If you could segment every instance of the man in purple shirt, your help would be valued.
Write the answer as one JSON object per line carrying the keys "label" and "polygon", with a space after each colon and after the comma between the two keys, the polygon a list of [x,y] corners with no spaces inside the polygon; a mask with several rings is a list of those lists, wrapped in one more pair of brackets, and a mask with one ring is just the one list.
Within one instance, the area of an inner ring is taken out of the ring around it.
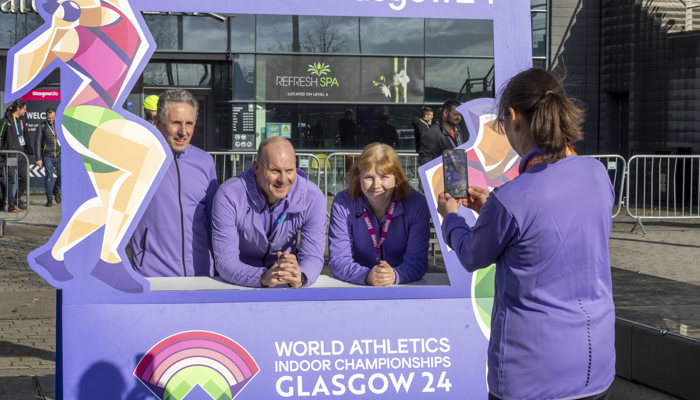
{"label": "man in purple shirt", "polygon": [[216,174],[212,157],[202,150],[190,145],[198,110],[198,103],[192,94],[185,90],[168,90],[161,95],[158,101],[158,110],[154,120],[157,128],[164,136],[173,152],[174,158],[133,235],[131,241],[131,261],[135,269],[145,276],[152,277],[191,276],[211,276],[213,271],[212,266],[210,217],[213,198],[217,188]]}
{"label": "man in purple shirt", "polygon": [[241,174],[228,180],[219,187],[214,200],[212,215],[212,240],[216,270],[225,281],[235,284],[252,287],[290,287],[297,288],[313,284],[321,272],[324,261],[326,218],[326,200],[322,192],[303,172],[296,169],[296,159],[294,149],[288,140],[278,137],[265,139],[260,145],[253,166]]}

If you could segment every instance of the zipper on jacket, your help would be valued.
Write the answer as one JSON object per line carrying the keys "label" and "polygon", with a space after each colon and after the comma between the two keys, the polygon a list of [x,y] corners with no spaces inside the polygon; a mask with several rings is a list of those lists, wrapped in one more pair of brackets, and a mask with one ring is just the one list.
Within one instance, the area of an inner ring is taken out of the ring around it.
{"label": "zipper on jacket", "polygon": [[177,173],[178,185],[178,200],[180,211],[181,233],[181,246],[182,258],[183,276],[187,277],[187,274],[185,260],[185,245],[184,222],[184,215],[181,196],[181,179],[178,162],[179,154],[174,156],[174,160],[176,168]]}
{"label": "zipper on jacket", "polygon": [[[266,258],[270,251],[272,242],[276,236],[276,232],[272,233],[272,224],[274,207],[269,207],[269,204],[268,207],[270,214],[270,221],[269,225],[268,234],[268,239],[267,248],[263,256],[262,261],[262,267],[265,268],[265,262]],[[272,237],[269,236],[270,235],[272,235]]]}
{"label": "zipper on jacket", "polygon": [[147,238],[148,228],[145,228],[143,238],[142,250],[141,254],[141,258],[139,263],[139,267],[141,267],[143,266],[143,262],[146,252],[146,245],[147,241],[146,240]]}

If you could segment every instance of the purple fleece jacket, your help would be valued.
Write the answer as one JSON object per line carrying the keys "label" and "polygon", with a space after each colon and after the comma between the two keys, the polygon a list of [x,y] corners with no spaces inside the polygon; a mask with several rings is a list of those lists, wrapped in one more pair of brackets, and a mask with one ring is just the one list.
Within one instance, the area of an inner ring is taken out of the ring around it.
{"label": "purple fleece jacket", "polygon": [[[363,208],[367,208],[370,219],[378,238],[386,216],[379,221],[373,216],[371,208],[364,195],[354,200],[350,198],[348,191],[344,190],[335,197],[332,207],[328,238],[329,242],[329,267],[335,276],[342,280],[357,284],[365,284],[365,279],[371,268],[377,265],[375,248],[369,234],[363,215]],[[413,189],[410,196],[397,202],[396,209],[385,240],[381,247],[381,258],[395,269],[397,277],[397,284],[411,282],[422,278],[428,268],[429,213],[425,197]]]}
{"label": "purple fleece jacket", "polygon": [[153,277],[194,276],[211,276],[213,271],[210,238],[210,216],[213,198],[217,188],[217,180],[212,157],[201,149],[190,145],[182,152],[175,156],[139,223],[131,239],[132,254],[131,259],[133,267],[144,276]]}
{"label": "purple fleece jacket", "polygon": [[[276,251],[289,251],[296,254],[301,270],[308,279],[306,286],[313,284],[321,272],[324,262],[326,219],[326,201],[323,192],[298,169],[296,179],[286,198],[270,209],[255,179],[252,167],[237,176],[229,179],[221,185],[215,196],[212,215],[212,238],[215,264],[215,268],[223,279],[234,284],[251,287],[261,287],[260,278],[277,259]],[[297,231],[301,232],[300,239],[297,244]]]}
{"label": "purple fleece jacket", "polygon": [[[569,156],[553,164],[537,164],[513,180],[494,190],[483,207],[474,227],[470,228],[458,213],[450,213],[444,220],[442,229],[445,240],[456,252],[461,263],[469,272],[496,263],[495,292],[488,356],[488,383],[490,392],[501,399],[570,399],[590,396],[603,392],[612,383],[615,373],[614,325],[615,317],[611,283],[611,271],[608,244],[611,228],[614,191],[604,167],[598,160],[586,157]],[[521,169],[533,157],[543,153],[536,148],[521,161]]]}

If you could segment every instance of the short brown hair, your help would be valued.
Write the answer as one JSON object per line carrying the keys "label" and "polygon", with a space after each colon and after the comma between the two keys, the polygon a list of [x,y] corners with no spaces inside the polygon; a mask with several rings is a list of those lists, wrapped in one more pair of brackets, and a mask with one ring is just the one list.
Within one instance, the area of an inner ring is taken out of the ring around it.
{"label": "short brown hair", "polygon": [[362,195],[362,191],[360,181],[360,172],[367,171],[376,168],[381,174],[390,174],[394,176],[396,181],[396,187],[394,191],[394,199],[397,201],[412,194],[411,188],[404,172],[397,154],[391,146],[381,143],[375,142],[366,146],[361,154],[350,170],[350,183],[348,193],[352,199],[358,199]]}
{"label": "short brown hair", "polygon": [[552,74],[541,68],[532,68],[519,73],[510,80],[501,94],[498,111],[500,115],[505,115],[511,107],[516,111],[522,114],[529,124],[530,132],[538,148],[554,155],[556,159],[565,158],[567,147],[583,137],[581,126],[584,120],[584,112],[567,95],[561,84]]}

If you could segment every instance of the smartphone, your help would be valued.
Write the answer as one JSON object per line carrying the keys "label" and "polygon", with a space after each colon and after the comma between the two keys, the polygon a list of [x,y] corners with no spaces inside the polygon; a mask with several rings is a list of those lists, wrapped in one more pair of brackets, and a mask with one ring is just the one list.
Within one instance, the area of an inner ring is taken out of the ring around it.
{"label": "smartphone", "polygon": [[459,149],[448,149],[443,151],[442,155],[445,192],[455,199],[468,198],[467,188],[468,190],[468,173],[466,151]]}

